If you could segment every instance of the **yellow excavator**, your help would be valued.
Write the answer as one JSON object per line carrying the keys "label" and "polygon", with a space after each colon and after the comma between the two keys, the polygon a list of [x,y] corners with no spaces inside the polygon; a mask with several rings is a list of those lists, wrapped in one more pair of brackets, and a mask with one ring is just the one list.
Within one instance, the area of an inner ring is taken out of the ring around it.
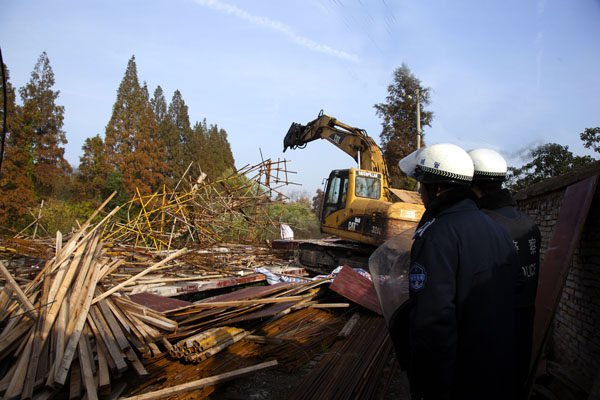
{"label": "yellow excavator", "polygon": [[389,177],[382,151],[372,138],[368,136],[365,130],[349,126],[324,113],[322,109],[317,118],[305,125],[292,123],[284,139],[284,152],[288,149],[304,148],[308,142],[318,139],[327,140],[348,154],[358,163],[359,167],[332,171],[327,180],[319,215],[322,232],[337,236],[338,240],[299,240],[295,253],[296,261],[307,268],[320,272],[327,272],[331,267],[345,264],[350,266],[365,267],[369,256],[376,248],[388,239],[400,233],[410,229],[414,230],[424,211],[423,205],[418,194],[414,192],[390,188]]}

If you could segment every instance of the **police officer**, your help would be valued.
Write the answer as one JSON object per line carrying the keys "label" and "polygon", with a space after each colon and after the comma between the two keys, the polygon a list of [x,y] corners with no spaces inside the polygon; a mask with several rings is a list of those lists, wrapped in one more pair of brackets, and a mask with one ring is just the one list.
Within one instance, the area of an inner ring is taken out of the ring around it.
{"label": "police officer", "polygon": [[[506,230],[477,208],[475,195],[470,189],[473,172],[473,163],[466,151],[452,144],[437,144],[417,150],[400,161],[400,169],[420,183],[420,193],[426,209],[415,233],[410,256],[408,318],[408,375],[413,399],[512,399],[514,392],[514,302],[515,282],[512,275],[517,263],[516,254],[511,238]],[[390,331],[396,350],[403,347],[398,341],[404,338],[403,325],[391,323]]]}
{"label": "police officer", "polygon": [[515,208],[516,203],[508,189],[503,189],[502,184],[506,178],[507,166],[506,162],[502,156],[494,150],[482,148],[472,150],[468,152],[472,159],[474,166],[474,175],[472,183],[472,189],[479,198],[478,203],[480,207],[484,212],[506,228],[511,235],[519,257],[519,267],[516,272],[515,326],[516,330],[515,342],[516,348],[516,358],[517,390],[518,398],[527,398],[527,389],[526,384],[528,376],[531,357],[534,315],[539,272],[539,260],[541,237],[540,231],[536,224],[526,215]]}

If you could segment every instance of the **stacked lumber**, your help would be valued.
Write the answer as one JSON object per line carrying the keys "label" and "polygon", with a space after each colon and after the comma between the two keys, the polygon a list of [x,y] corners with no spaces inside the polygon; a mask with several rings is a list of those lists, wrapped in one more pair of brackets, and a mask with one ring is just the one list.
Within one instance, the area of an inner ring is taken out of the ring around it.
{"label": "stacked lumber", "polygon": [[[1,262],[0,269],[6,283],[0,294],[0,392],[4,399],[20,398],[29,399],[35,394],[50,397],[60,391],[67,390],[71,398],[80,397],[84,391],[88,399],[97,398],[98,393],[111,393],[111,384],[129,369],[141,375],[148,374],[138,356],[149,357],[162,353],[155,342],[161,341],[165,334],[177,330],[177,324],[160,313],[134,303],[116,293],[126,282],[107,289],[100,283],[104,278],[119,267],[123,260],[107,258],[101,239],[100,223],[87,231],[94,214],[64,245],[59,231],[57,235],[54,254],[45,264],[34,279],[20,286]],[[182,254],[187,249],[182,249],[126,281],[131,282]],[[116,208],[104,220],[114,213]]]}
{"label": "stacked lumber", "polygon": [[169,351],[170,355],[175,358],[183,359],[189,362],[200,362],[212,356],[249,335],[249,333],[243,329],[234,327],[219,327],[212,328],[182,340],[175,344]]}

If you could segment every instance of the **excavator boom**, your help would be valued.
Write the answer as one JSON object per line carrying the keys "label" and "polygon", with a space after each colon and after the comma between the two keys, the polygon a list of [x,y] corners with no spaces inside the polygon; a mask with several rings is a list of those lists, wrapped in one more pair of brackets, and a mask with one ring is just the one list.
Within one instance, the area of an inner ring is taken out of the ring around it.
{"label": "excavator boom", "polygon": [[284,139],[284,152],[289,148],[293,149],[302,148],[308,143],[317,139],[326,139],[349,155],[359,164],[358,168],[380,173],[384,176],[384,191],[388,186],[388,174],[386,165],[381,150],[371,137],[368,136],[365,130],[350,126],[340,122],[328,115],[324,115],[322,109],[317,118],[306,125],[302,125],[298,123],[292,123]]}

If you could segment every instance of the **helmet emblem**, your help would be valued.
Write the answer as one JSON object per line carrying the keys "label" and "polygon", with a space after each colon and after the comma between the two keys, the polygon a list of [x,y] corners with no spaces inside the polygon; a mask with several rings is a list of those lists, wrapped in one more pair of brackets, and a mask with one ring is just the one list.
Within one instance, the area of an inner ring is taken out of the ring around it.
{"label": "helmet emblem", "polygon": [[439,162],[434,162],[434,168],[437,169],[439,168],[440,164]]}

